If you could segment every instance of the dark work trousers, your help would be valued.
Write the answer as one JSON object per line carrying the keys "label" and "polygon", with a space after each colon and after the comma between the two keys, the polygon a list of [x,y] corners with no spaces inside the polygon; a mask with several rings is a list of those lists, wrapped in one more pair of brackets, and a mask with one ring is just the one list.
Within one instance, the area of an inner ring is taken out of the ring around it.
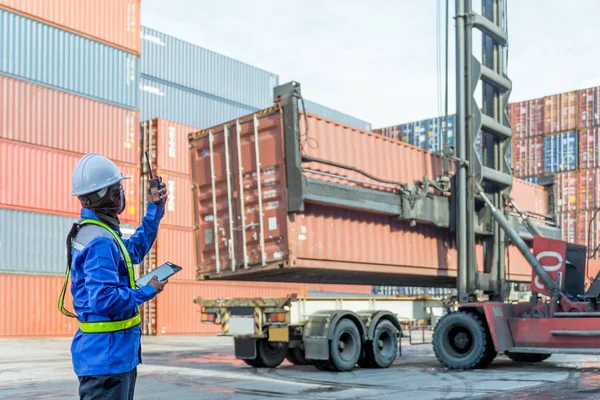
{"label": "dark work trousers", "polygon": [[89,376],[83,376],[78,378],[80,383],[79,390],[80,400],[102,400],[106,399],[123,400],[133,400],[135,385],[137,377],[137,367],[129,372],[111,375]]}

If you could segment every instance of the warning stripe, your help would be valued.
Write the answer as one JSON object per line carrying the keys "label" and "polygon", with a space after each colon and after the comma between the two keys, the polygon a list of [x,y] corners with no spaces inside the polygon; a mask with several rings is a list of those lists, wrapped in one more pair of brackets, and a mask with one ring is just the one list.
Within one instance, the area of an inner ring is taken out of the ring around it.
{"label": "warning stripe", "polygon": [[228,333],[229,331],[229,324],[230,312],[228,309],[222,308],[221,311],[221,317],[222,333]]}
{"label": "warning stripe", "polygon": [[254,333],[256,334],[260,334],[262,333],[261,324],[261,317],[262,313],[260,308],[256,307],[254,310]]}

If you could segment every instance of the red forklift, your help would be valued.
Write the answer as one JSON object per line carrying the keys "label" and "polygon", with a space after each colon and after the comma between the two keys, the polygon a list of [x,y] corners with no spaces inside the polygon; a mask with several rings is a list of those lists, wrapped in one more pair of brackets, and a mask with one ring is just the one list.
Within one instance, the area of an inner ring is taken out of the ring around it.
{"label": "red forklift", "polygon": [[[507,0],[482,0],[482,14],[473,12],[471,0],[456,0],[456,80],[457,86],[456,149],[445,147],[444,156],[456,162],[457,172],[450,180],[455,201],[454,214],[458,262],[458,304],[436,324],[433,340],[433,349],[438,360],[449,369],[467,369],[487,367],[501,351],[513,360],[523,362],[540,362],[555,354],[600,355],[600,313],[597,302],[600,291],[600,274],[592,280],[589,289],[585,288],[587,257],[586,247],[543,236],[538,226],[514,206],[512,211],[518,213],[531,235],[532,246],[523,239],[507,219],[513,175],[509,158],[512,139],[512,133],[506,109],[512,85],[506,74],[508,39],[506,28]],[[532,267],[531,289],[534,294],[529,303],[510,304],[506,302],[505,249],[508,241],[516,245]],[[476,221],[486,227],[483,237],[485,251],[483,269],[478,268],[475,256]],[[483,53],[481,63],[472,54],[474,29],[482,31]],[[481,106],[477,105],[473,95],[479,81],[482,86],[483,97]],[[476,301],[482,292],[490,301]],[[540,184],[553,184],[551,179]]]}

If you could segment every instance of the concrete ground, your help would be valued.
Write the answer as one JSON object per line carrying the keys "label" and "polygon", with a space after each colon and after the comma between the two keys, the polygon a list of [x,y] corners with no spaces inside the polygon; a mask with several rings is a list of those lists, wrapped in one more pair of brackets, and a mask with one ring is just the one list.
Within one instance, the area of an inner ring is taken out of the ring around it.
{"label": "concrete ground", "polygon": [[[301,399],[475,399],[545,399],[600,399],[600,357],[555,355],[540,364],[517,364],[500,355],[491,366],[484,370],[453,372],[445,370],[434,357],[430,345],[412,345],[403,342],[403,355],[387,370],[362,370],[358,368],[348,373],[321,372],[311,366],[294,366],[286,362],[276,370],[252,369],[234,358],[231,339],[200,336],[196,337],[143,337],[144,364],[139,366],[136,399],[259,399],[278,398]],[[71,369],[68,339],[27,340],[23,339],[1,339],[0,344],[0,399],[77,399],[77,381]]]}

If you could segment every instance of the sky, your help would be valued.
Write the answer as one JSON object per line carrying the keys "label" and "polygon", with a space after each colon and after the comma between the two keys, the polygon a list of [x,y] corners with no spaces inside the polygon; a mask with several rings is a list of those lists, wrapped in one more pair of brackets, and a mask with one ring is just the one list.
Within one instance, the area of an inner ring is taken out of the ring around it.
{"label": "sky", "polygon": [[[375,128],[424,119],[443,113],[445,0],[305,0],[301,2],[261,0],[143,0],[141,24],[277,74],[281,84],[293,80],[300,82],[305,98],[370,122]],[[514,82],[509,101],[514,102],[594,86],[600,85],[600,25],[597,21],[600,10],[600,0],[508,0],[508,24],[509,36],[508,77]],[[450,0],[449,107],[450,114],[455,112],[454,70],[454,1]],[[480,39],[475,37],[474,55],[480,59]],[[441,29],[441,49],[437,45],[437,27]],[[438,75],[438,53],[443,64]],[[438,5],[442,11],[438,24]]]}

